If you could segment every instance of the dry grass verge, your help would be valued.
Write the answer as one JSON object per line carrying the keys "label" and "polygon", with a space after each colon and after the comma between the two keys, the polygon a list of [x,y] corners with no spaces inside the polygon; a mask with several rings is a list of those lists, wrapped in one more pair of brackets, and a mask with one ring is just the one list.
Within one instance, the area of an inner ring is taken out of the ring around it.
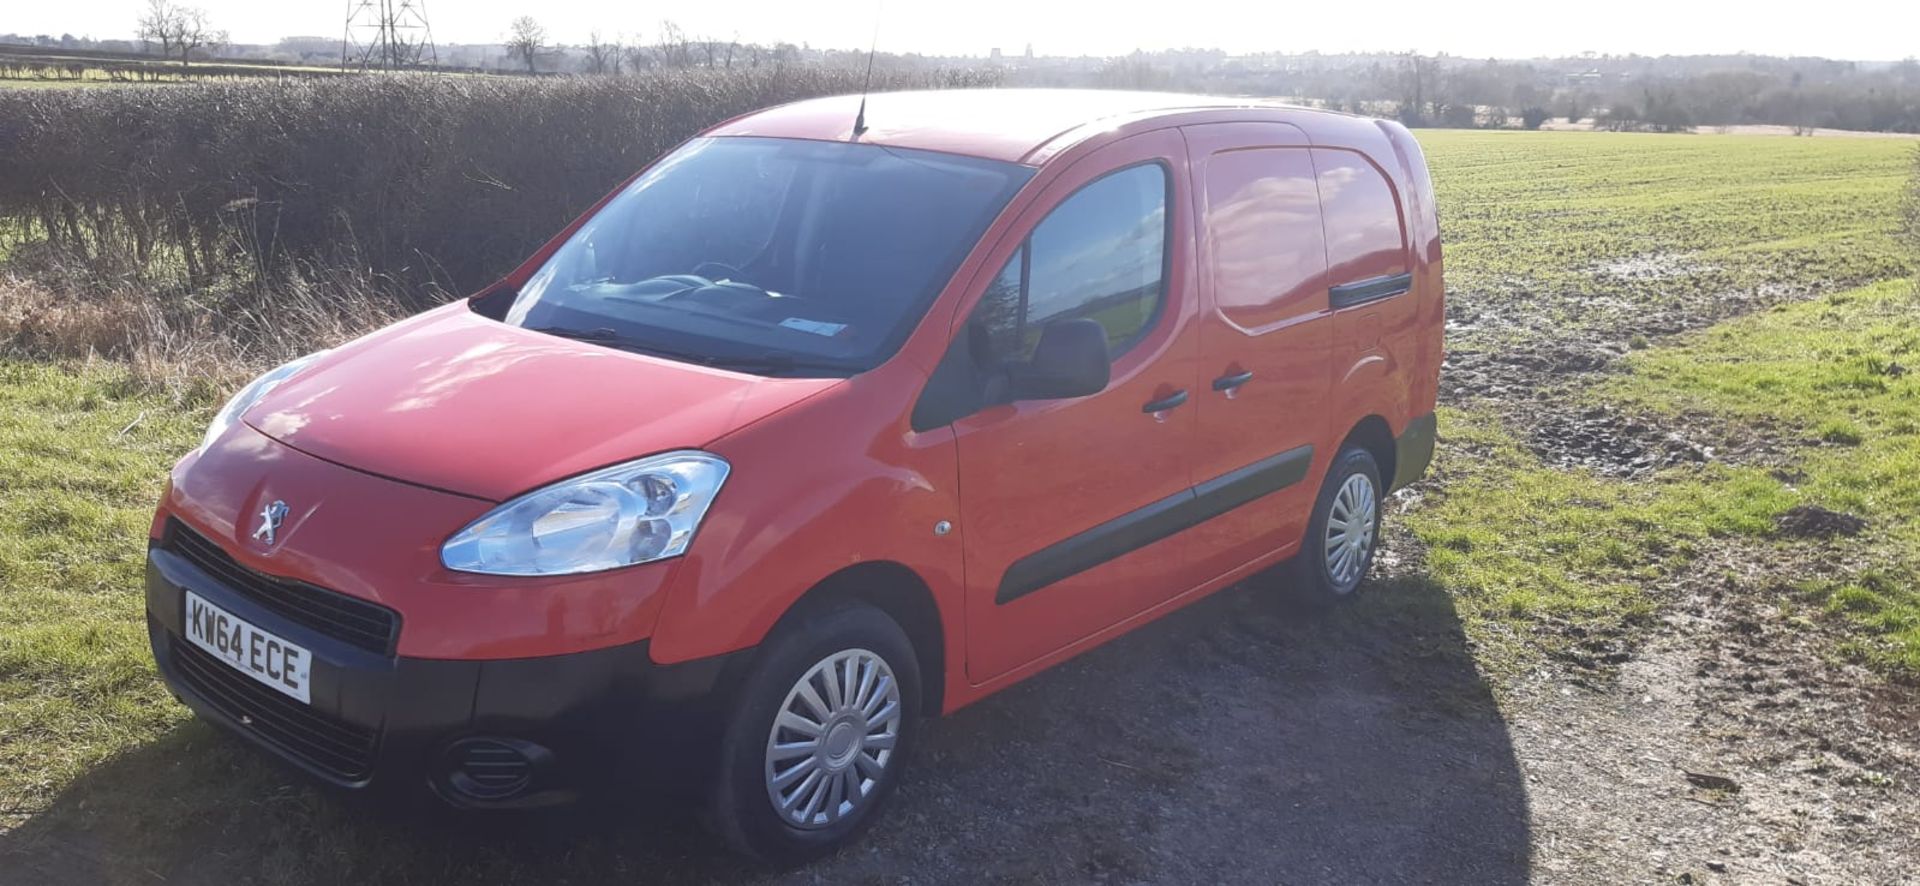
{"label": "dry grass verge", "polygon": [[291,276],[256,308],[223,308],[219,300],[186,296],[159,300],[132,286],[91,293],[63,292],[19,275],[0,276],[0,355],[59,360],[124,360],[135,383],[181,397],[210,387],[223,389],[284,360],[339,343],[399,319],[405,314],[394,297],[363,279],[335,273],[327,277]]}

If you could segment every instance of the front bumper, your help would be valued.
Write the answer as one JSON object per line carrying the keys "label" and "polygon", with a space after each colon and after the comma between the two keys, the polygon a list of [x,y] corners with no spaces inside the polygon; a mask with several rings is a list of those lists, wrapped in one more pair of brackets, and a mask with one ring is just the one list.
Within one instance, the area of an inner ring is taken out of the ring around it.
{"label": "front bumper", "polygon": [[[172,692],[203,718],[218,724],[322,781],[350,789],[427,787],[457,806],[523,808],[568,802],[598,785],[690,775],[710,756],[728,688],[744,653],[662,667],[650,661],[646,641],[547,657],[486,660],[425,659],[371,650],[250,590],[247,574],[206,567],[172,550],[163,542],[149,549],[146,589],[149,635],[160,671]],[[242,619],[311,651],[310,705],[279,695],[184,640],[184,590],[189,590]]]}

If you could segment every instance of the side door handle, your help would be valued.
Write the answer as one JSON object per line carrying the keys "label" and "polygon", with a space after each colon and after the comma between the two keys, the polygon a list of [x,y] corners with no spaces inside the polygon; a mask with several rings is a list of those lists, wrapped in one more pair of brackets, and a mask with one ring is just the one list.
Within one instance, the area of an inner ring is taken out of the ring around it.
{"label": "side door handle", "polygon": [[1238,373],[1224,375],[1213,380],[1211,384],[1212,390],[1219,392],[1226,392],[1231,391],[1243,385],[1252,379],[1254,375],[1253,371],[1249,370]]}
{"label": "side door handle", "polygon": [[1153,414],[1167,411],[1177,407],[1187,402],[1189,395],[1186,390],[1182,389],[1167,397],[1145,403],[1142,409],[1143,413]]}

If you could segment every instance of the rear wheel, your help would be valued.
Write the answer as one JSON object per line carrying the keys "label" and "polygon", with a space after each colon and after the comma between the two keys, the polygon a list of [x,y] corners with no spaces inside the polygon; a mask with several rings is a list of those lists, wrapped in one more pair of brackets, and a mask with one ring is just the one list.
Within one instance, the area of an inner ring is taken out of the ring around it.
{"label": "rear wheel", "polygon": [[1349,596],[1357,589],[1369,571],[1378,544],[1382,487],[1378,465],[1367,449],[1348,446],[1336,456],[1317,499],[1302,547],[1291,563],[1292,580],[1298,594],[1310,602],[1326,603]]}
{"label": "rear wheel", "polygon": [[919,713],[920,677],[910,642],[900,626],[875,608],[857,605],[825,612],[782,627],[767,643],[744,684],[724,733],[722,763],[710,806],[712,825],[734,849],[776,865],[796,864],[831,852],[851,841],[872,822],[895,785]]}

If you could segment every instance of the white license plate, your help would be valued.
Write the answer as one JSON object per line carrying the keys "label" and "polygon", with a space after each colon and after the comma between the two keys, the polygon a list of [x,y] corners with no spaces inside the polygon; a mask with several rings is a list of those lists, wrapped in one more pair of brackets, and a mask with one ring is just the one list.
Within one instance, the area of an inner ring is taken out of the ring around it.
{"label": "white license plate", "polygon": [[309,703],[311,655],[307,650],[258,628],[188,591],[186,595],[186,637],[190,642],[250,677],[303,703]]}

